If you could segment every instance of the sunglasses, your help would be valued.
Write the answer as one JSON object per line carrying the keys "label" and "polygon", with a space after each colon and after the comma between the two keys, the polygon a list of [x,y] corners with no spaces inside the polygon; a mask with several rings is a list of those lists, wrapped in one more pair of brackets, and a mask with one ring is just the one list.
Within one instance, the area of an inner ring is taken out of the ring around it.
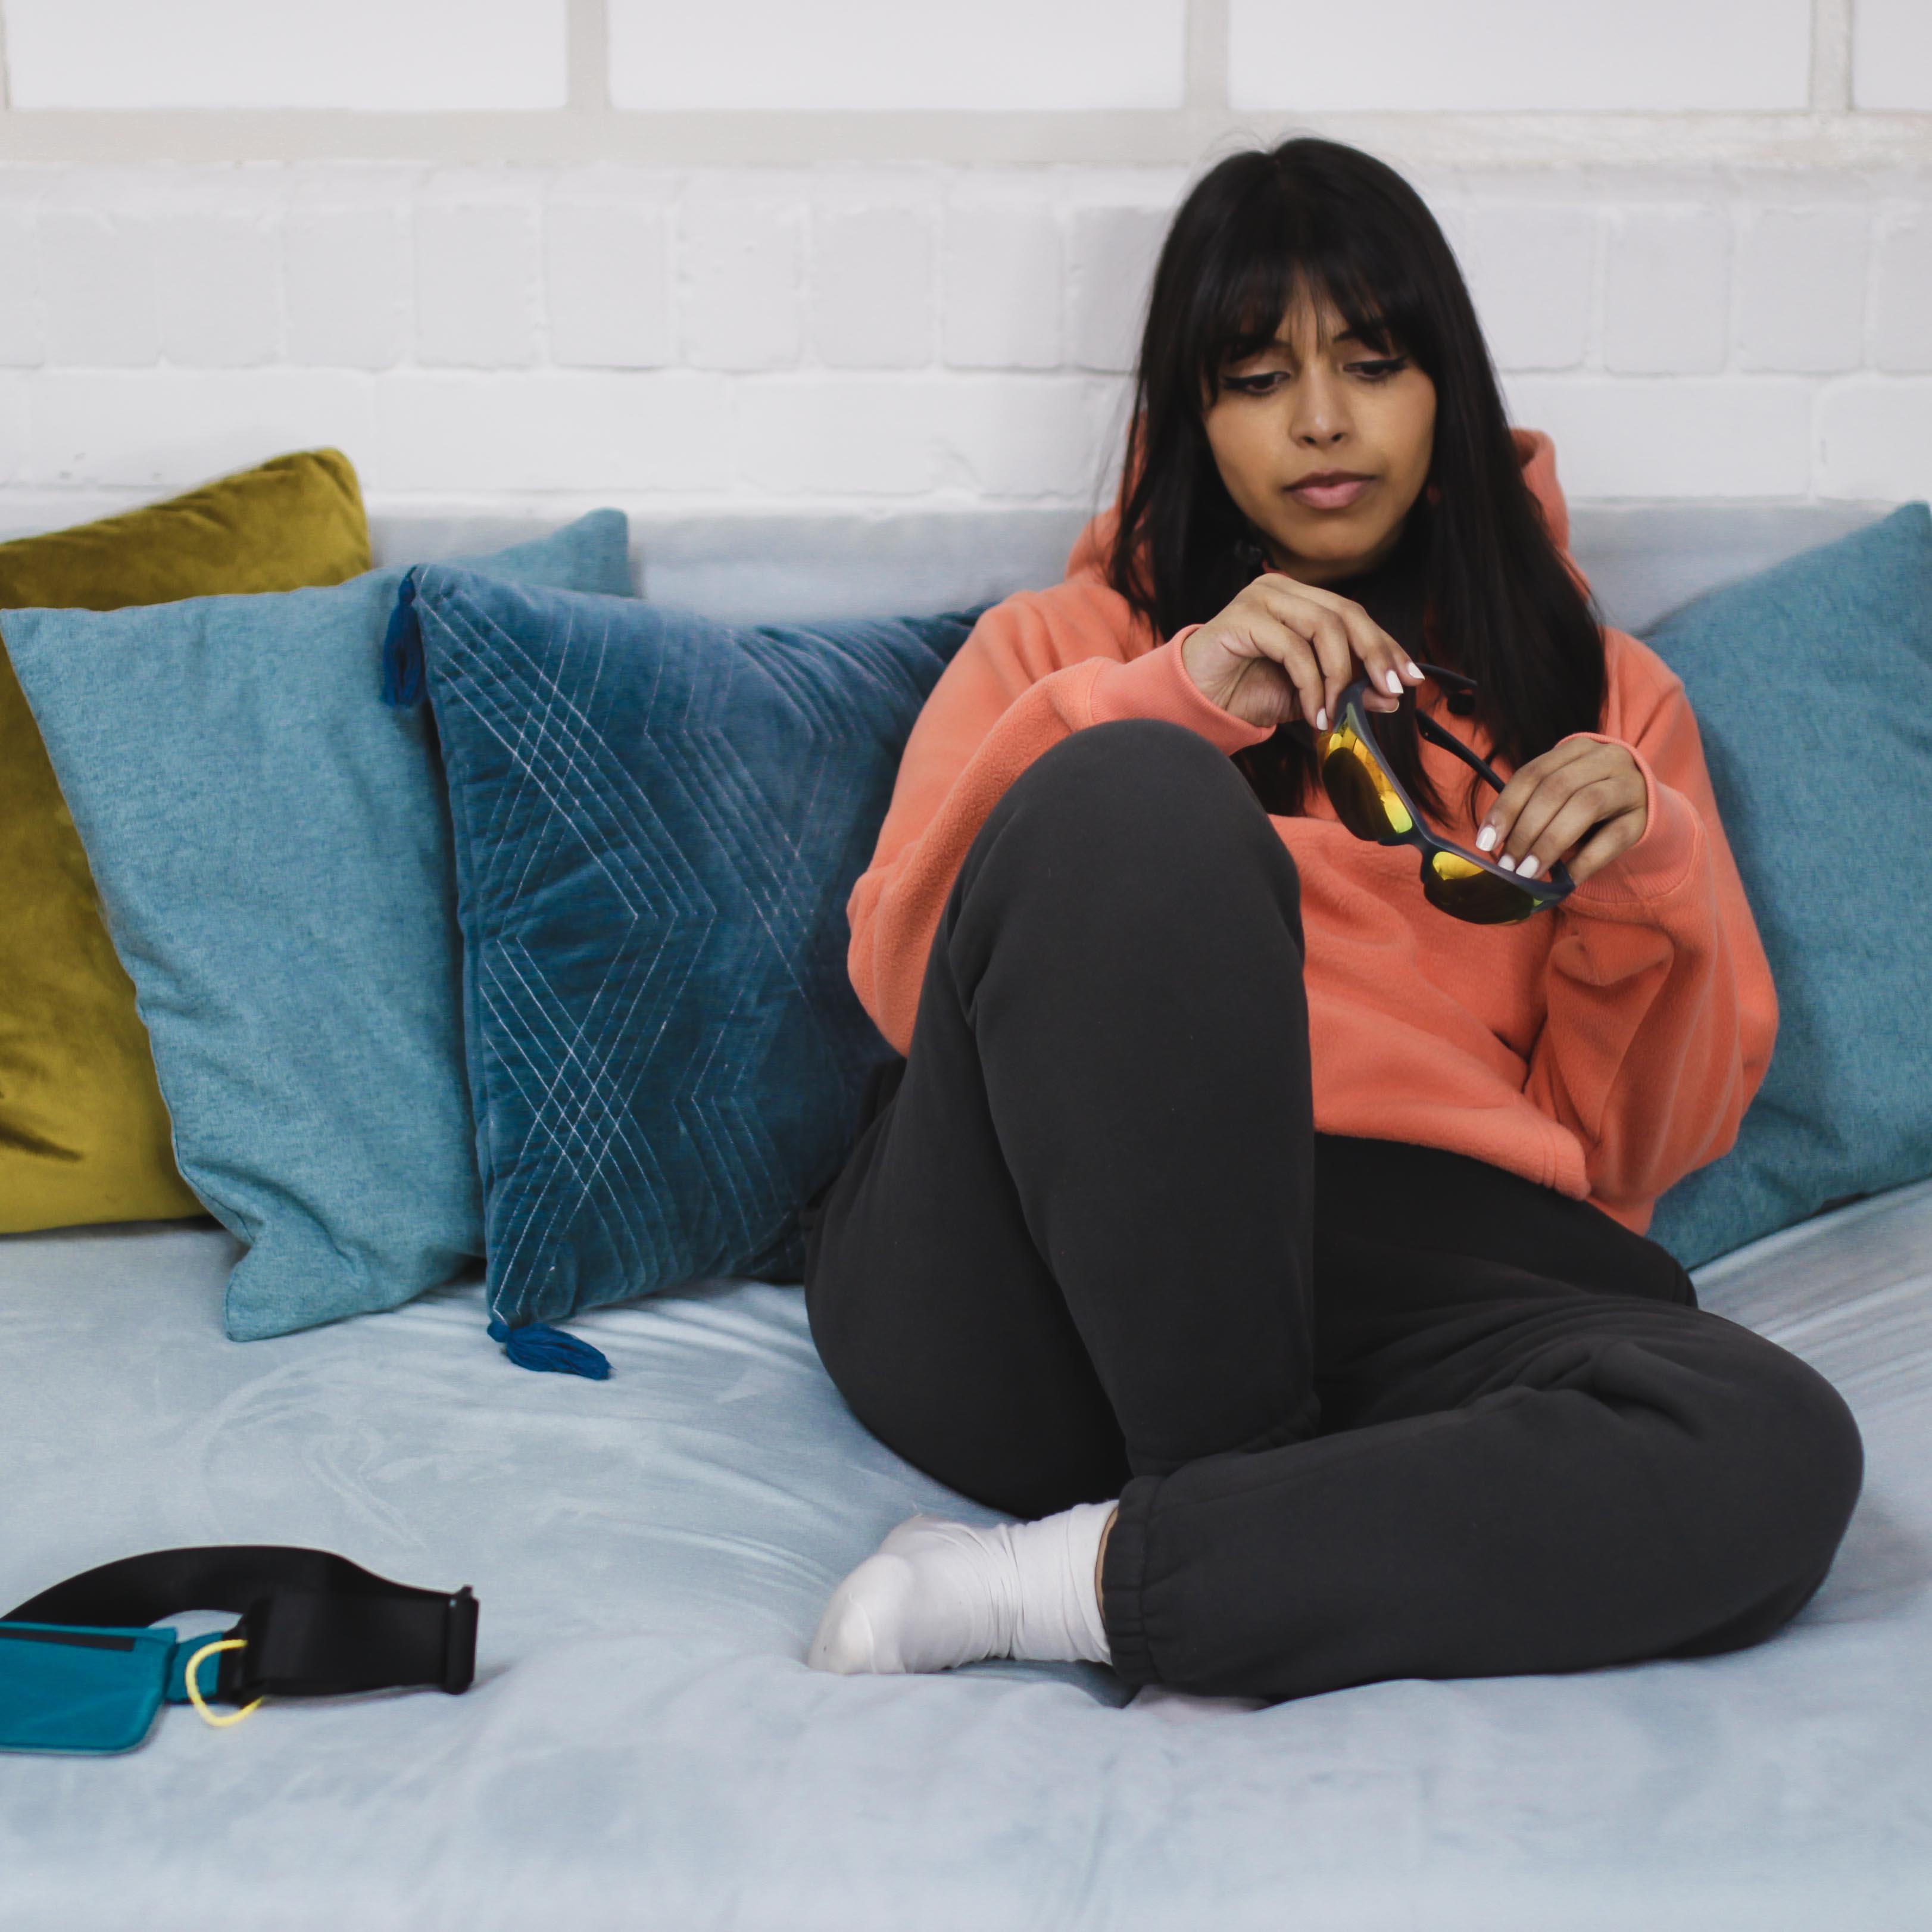
{"label": "sunglasses", "polygon": [[[1445,914],[1469,922],[1493,926],[1520,922],[1538,910],[1558,904],[1574,889],[1574,883],[1560,862],[1545,877],[1524,881],[1486,856],[1442,840],[1423,827],[1420,814],[1388,765],[1374,737],[1372,715],[1364,702],[1372,687],[1359,680],[1349,686],[1338,702],[1332,728],[1316,736],[1319,770],[1326,793],[1341,823],[1357,838],[1384,845],[1409,844],[1421,854],[1420,875],[1426,899]],[[1490,765],[1418,709],[1414,719],[1422,736],[1459,758],[1498,794],[1506,782]],[[1425,664],[1419,668],[1449,694],[1451,710],[1465,714],[1472,710],[1475,681],[1440,667]]]}

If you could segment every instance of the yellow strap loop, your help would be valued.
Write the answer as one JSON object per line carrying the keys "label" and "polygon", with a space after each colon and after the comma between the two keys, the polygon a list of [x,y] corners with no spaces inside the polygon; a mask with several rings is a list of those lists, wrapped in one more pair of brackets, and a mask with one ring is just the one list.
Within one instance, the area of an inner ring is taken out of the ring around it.
{"label": "yellow strap loop", "polygon": [[211,1642],[195,1652],[184,1668],[184,1683],[190,1700],[202,1720],[212,1727],[225,1728],[239,1724],[259,1708],[266,1700],[259,1698],[239,1710],[227,1715],[217,1716],[212,1712],[197,1685],[197,1669],[205,1658],[221,1652],[246,1648],[246,1639],[229,1639]]}

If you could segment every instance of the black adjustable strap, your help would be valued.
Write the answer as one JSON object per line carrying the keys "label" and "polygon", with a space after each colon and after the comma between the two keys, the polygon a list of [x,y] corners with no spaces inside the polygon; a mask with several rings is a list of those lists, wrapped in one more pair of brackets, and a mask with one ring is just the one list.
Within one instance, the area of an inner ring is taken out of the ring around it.
{"label": "black adjustable strap", "polygon": [[24,1603],[1,1621],[84,1626],[140,1627],[193,1609],[236,1611],[242,1619],[227,1635],[245,1640],[245,1648],[222,1653],[214,1700],[240,1704],[263,1695],[322,1695],[400,1687],[434,1687],[453,1694],[466,1690],[472,1679],[478,1606],[468,1586],[453,1594],[394,1583],[327,1551],[280,1546],[216,1546],[162,1550],[114,1562],[70,1579]]}

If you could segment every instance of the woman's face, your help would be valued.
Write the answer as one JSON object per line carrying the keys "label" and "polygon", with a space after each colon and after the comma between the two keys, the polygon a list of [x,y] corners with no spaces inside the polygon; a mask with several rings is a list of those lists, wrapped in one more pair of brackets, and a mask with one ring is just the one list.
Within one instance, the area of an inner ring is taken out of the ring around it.
{"label": "woman's face", "polygon": [[[1432,456],[1436,392],[1430,378],[1394,341],[1386,357],[1356,338],[1333,304],[1297,300],[1268,346],[1223,370],[1218,393],[1208,400],[1204,422],[1220,476],[1233,501],[1266,538],[1271,563],[1301,580],[1320,585],[1377,564],[1396,546],[1406,514],[1424,488]],[[1317,480],[1333,472],[1362,479],[1322,487]]]}

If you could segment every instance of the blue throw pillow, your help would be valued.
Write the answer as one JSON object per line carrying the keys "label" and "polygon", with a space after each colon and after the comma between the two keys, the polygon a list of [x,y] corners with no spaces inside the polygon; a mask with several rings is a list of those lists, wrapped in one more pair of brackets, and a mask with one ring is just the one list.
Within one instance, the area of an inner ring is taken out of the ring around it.
{"label": "blue throw pillow", "polygon": [[[328,589],[195,599],[108,613],[30,609],[5,614],[4,636],[91,862],[116,946],[134,980],[183,1174],[206,1205],[248,1246],[226,1289],[228,1333],[248,1340],[399,1304],[457,1274],[482,1250],[481,1205],[462,1055],[453,862],[443,794],[423,717],[382,705],[377,667],[401,572],[385,569]],[[619,592],[628,586],[626,518],[600,510],[552,536],[478,562],[503,578]]]}
{"label": "blue throw pillow", "polygon": [[[796,1210],[845,1158],[866,1074],[892,1052],[860,1007],[848,977],[846,899],[872,853],[908,730],[972,616],[740,628],[616,598],[562,595],[436,566],[414,572],[414,616],[444,760],[457,844],[467,1052],[482,1176],[492,1330],[526,1364],[602,1372],[602,1358],[580,1342],[544,1360],[566,1340],[531,1327],[691,1279],[729,1274],[796,1281],[802,1263]],[[416,680],[405,666],[391,680],[405,692]]]}
{"label": "blue throw pillow", "polygon": [[1731,1152],[1682,1181],[1660,1202],[1651,1234],[1691,1266],[1839,1203],[1932,1174],[1932,958],[1926,909],[1932,904],[1932,513],[1924,502],[1706,597],[1663,622],[1646,640],[1682,679],[1702,732],[1716,799],[1768,958],[1780,999],[1780,1026],[1772,1064]]}

